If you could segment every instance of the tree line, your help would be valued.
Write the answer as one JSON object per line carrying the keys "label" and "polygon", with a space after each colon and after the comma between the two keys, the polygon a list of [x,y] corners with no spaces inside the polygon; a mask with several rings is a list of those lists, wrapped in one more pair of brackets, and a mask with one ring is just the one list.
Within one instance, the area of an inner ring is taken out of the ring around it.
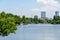
{"label": "tree line", "polygon": [[43,23],[41,24],[45,23],[56,24],[60,24],[60,16],[53,16],[55,17],[51,20],[49,19],[45,19],[33,18],[28,18],[24,16],[20,17],[21,16],[14,15],[10,13],[1,12],[0,15],[0,35],[3,36],[7,36],[11,33],[15,33],[16,29],[17,31],[17,26],[21,24],[32,24],[33,23],[34,24]]}

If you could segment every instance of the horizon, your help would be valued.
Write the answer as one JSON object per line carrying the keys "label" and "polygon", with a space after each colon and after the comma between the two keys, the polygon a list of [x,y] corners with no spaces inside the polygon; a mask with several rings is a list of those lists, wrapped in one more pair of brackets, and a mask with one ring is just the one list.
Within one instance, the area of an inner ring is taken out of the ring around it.
{"label": "horizon", "polygon": [[[39,12],[44,11],[46,11],[46,16],[49,18],[53,18],[54,14],[55,16],[55,11],[59,11],[60,12],[60,7],[59,9],[60,5],[60,0],[0,0],[0,12],[3,11],[8,12],[6,13],[10,13],[21,16],[25,15],[27,17],[34,17],[34,15],[38,15],[39,19],[41,16],[40,17],[41,13]],[[58,14],[60,15],[60,13]]]}

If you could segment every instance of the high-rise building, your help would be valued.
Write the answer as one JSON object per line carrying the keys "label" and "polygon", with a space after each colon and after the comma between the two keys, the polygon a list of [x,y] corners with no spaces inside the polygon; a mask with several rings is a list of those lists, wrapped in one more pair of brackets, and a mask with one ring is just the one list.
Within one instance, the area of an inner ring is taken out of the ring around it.
{"label": "high-rise building", "polygon": [[38,18],[37,14],[36,16],[35,14],[34,18]]}
{"label": "high-rise building", "polygon": [[59,11],[56,11],[55,14],[55,16],[59,16]]}
{"label": "high-rise building", "polygon": [[44,11],[41,12],[41,17],[42,19],[46,19],[46,12]]}

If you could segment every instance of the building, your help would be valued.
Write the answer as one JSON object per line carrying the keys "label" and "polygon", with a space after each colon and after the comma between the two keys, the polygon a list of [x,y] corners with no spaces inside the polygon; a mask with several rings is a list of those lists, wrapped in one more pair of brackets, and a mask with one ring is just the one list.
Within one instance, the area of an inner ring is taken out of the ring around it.
{"label": "building", "polygon": [[55,16],[59,16],[59,11],[56,11],[55,14]]}
{"label": "building", "polygon": [[36,16],[35,14],[34,18],[38,18],[37,14]]}
{"label": "building", "polygon": [[46,12],[44,11],[41,12],[41,17],[42,19],[46,19]]}

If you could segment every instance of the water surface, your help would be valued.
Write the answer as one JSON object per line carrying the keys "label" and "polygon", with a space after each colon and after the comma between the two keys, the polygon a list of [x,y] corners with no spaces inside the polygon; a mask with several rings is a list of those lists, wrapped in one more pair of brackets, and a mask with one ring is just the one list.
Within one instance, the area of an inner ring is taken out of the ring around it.
{"label": "water surface", "polygon": [[60,25],[56,25],[48,24],[29,24],[27,25],[22,25],[18,26],[18,31],[17,29],[16,34],[11,34],[8,36],[4,37],[0,36],[0,40],[60,40]]}

